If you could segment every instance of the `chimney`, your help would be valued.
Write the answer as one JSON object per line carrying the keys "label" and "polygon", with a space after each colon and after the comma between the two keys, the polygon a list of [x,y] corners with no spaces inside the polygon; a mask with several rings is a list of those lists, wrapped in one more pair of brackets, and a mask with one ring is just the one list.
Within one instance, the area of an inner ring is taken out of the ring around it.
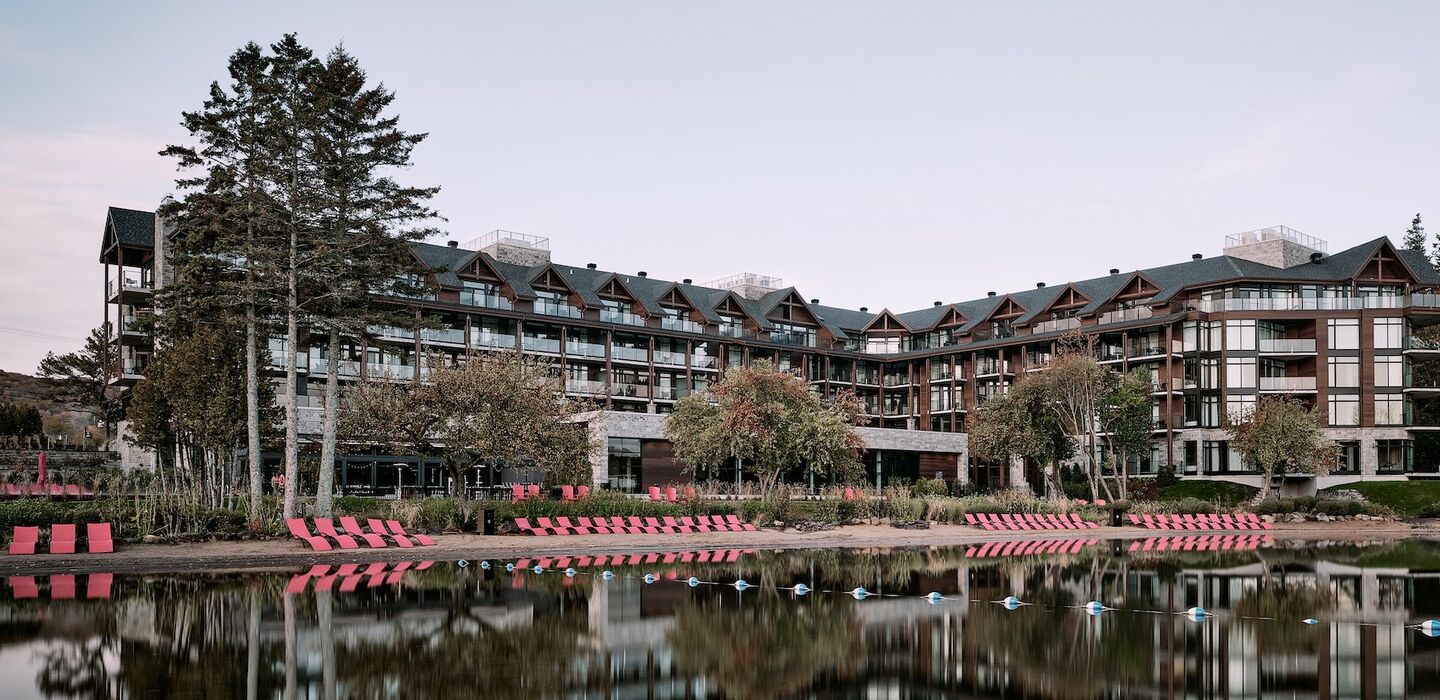
{"label": "chimney", "polygon": [[1199,253],[1196,253],[1192,254],[1192,261],[1198,261],[1202,259],[1203,259],[1203,255]]}
{"label": "chimney", "polygon": [[1046,283],[1042,282],[1038,282],[1036,285],[1036,289],[1041,289],[1045,288],[1046,284]]}
{"label": "chimney", "polygon": [[987,297],[994,297],[997,295],[995,291],[991,291],[987,292]]}
{"label": "chimney", "polygon": [[647,277],[647,273],[644,271],[640,271],[637,273],[638,277],[644,278]]}
{"label": "chimney", "polygon": [[1117,268],[1112,268],[1109,270],[1109,274],[1113,275],[1115,274],[1119,274],[1120,270]]}
{"label": "chimney", "polygon": [[587,263],[586,268],[587,266],[587,269],[593,270],[597,269],[597,264],[592,262],[593,263]]}
{"label": "chimney", "polygon": [[684,278],[682,281],[683,284],[689,285],[693,284],[693,282],[691,278]]}
{"label": "chimney", "polygon": [[446,246],[453,249],[458,248],[458,241],[450,240],[446,242]]}

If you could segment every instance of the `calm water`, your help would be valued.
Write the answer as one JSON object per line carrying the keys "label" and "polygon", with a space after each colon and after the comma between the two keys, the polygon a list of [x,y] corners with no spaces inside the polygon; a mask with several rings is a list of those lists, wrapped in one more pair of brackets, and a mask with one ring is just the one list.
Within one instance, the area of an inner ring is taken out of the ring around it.
{"label": "calm water", "polygon": [[[283,574],[10,578],[0,595],[0,698],[238,697],[747,698],[1440,697],[1440,640],[1409,624],[1440,617],[1440,542],[1296,546],[1230,539],[1144,543],[1096,541],[1084,546],[972,547],[875,551],[745,552],[655,554],[600,564],[588,559],[546,560],[541,574],[445,562],[307,577],[303,569]],[[1113,609],[1094,614],[1079,607],[1094,599]],[[1198,605],[1213,613],[1199,622],[1183,613]],[[798,582],[816,590],[798,596],[789,588]],[[1011,595],[1025,603],[1012,610],[1000,602]],[[921,597],[933,591],[945,597],[935,605]]]}

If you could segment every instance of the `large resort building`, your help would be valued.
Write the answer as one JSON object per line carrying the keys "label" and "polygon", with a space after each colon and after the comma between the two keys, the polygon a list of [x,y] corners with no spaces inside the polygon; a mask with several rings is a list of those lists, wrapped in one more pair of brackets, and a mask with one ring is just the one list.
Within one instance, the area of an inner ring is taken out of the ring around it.
{"label": "large resort building", "polygon": [[[1094,335],[1098,361],[1123,372],[1145,370],[1153,384],[1154,439],[1149,453],[1131,457],[1131,474],[1174,473],[1253,483],[1259,479],[1229,447],[1222,417],[1249,408],[1263,395],[1289,395],[1322,409],[1341,452],[1334,472],[1325,477],[1286,476],[1286,489],[1303,492],[1359,480],[1437,477],[1437,452],[1428,447],[1440,426],[1414,424],[1415,406],[1440,399],[1436,372],[1414,372],[1425,363],[1440,363],[1440,347],[1416,337],[1421,328],[1440,322],[1440,275],[1423,253],[1398,248],[1383,237],[1331,254],[1323,242],[1283,226],[1228,236],[1222,255],[1057,283],[911,310],[829,307],[772,277],[748,273],[701,284],[554,262],[545,238],[498,231],[464,245],[413,244],[414,256],[430,270],[427,296],[394,300],[439,323],[436,329],[376,328],[370,341],[345,344],[338,358],[327,358],[320,339],[301,349],[296,394],[302,411],[301,434],[318,440],[324,374],[333,359],[346,381],[368,376],[422,381],[431,358],[504,349],[550,357],[567,393],[596,402],[587,423],[604,447],[593,458],[593,484],[627,492],[687,480],[663,434],[665,416],[679,399],[714,382],[729,367],[765,360],[804,377],[822,394],[853,390],[868,408],[866,475],[872,485],[939,477],[974,483],[979,488],[1044,488],[1039,464],[987,464],[967,452],[966,417],[1029,371],[1043,371],[1059,340],[1079,332]],[[110,208],[100,257],[105,269],[105,320],[111,330],[109,382],[127,388],[143,378],[152,340],[133,326],[150,309],[154,285],[165,278],[165,233],[154,212]],[[337,489],[358,495],[449,489],[434,462],[353,449],[337,459]],[[280,339],[270,341],[277,392],[284,392]],[[488,467],[476,467],[469,488],[496,480]]]}

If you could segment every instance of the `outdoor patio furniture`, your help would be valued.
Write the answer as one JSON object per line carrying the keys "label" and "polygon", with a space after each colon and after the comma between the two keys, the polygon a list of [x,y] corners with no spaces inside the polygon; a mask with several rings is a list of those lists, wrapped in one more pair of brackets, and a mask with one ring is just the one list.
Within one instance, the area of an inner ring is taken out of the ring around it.
{"label": "outdoor patio furniture", "polygon": [[49,552],[53,554],[74,554],[76,551],[77,529],[74,524],[53,524],[50,529]]}
{"label": "outdoor patio furniture", "polygon": [[114,552],[114,545],[111,524],[107,522],[100,523],[86,523],[86,543],[88,552],[93,554]]}
{"label": "outdoor patio furniture", "polygon": [[13,530],[8,552],[12,555],[35,555],[39,537],[39,527],[33,526],[16,526]]}
{"label": "outdoor patio furniture", "polygon": [[334,541],[343,549],[358,549],[360,546],[354,537],[337,532],[331,518],[318,518],[314,518],[315,531],[321,535]]}
{"label": "outdoor patio furniture", "polygon": [[302,518],[288,518],[286,522],[287,529],[292,536],[307,544],[315,551],[330,551],[332,548],[328,541],[311,533]]}
{"label": "outdoor patio furniture", "polygon": [[364,541],[372,548],[387,548],[387,543],[384,537],[379,534],[365,531],[358,522],[356,518],[352,516],[341,516],[339,521],[346,534]]}

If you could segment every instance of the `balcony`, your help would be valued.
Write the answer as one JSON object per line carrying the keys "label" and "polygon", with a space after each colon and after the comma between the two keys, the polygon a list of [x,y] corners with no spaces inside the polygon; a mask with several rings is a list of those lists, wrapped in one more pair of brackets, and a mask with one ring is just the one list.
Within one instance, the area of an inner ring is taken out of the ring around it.
{"label": "balcony", "polygon": [[675,331],[698,334],[703,333],[703,327],[701,324],[685,319],[669,317],[662,317],[660,327],[665,330]]}
{"label": "balcony", "polygon": [[1262,338],[1257,341],[1260,354],[1287,355],[1310,355],[1316,353],[1316,340],[1312,338]]}
{"label": "balcony", "polygon": [[567,357],[599,359],[604,359],[606,352],[606,348],[604,344],[586,342],[568,339],[565,345],[565,350]]}
{"label": "balcony", "polygon": [[500,350],[514,350],[516,346],[516,336],[512,334],[505,334],[486,331],[472,327],[471,338],[471,345],[476,348]]}
{"label": "balcony", "polygon": [[1259,377],[1259,390],[1263,393],[1304,393],[1316,391],[1316,377]]}
{"label": "balcony", "polygon": [[1081,324],[1080,319],[1072,317],[1068,318],[1052,319],[1034,324],[1032,333],[1041,333],[1057,331],[1064,331],[1078,328]]}
{"label": "balcony", "polygon": [[602,396],[606,394],[605,381],[591,380],[566,379],[565,388],[566,393],[571,394],[589,396]]}
{"label": "balcony", "polygon": [[611,353],[612,360],[625,362],[640,363],[644,364],[649,362],[649,353],[648,348],[618,345],[613,345]]}
{"label": "balcony", "polygon": [[645,326],[646,322],[645,318],[636,314],[608,309],[602,309],[600,312],[600,321],[608,323],[635,326]]}
{"label": "balcony", "polygon": [[1098,323],[1103,324],[1126,322],[1152,318],[1154,314],[1151,307],[1140,307],[1115,310],[1101,314]]}

